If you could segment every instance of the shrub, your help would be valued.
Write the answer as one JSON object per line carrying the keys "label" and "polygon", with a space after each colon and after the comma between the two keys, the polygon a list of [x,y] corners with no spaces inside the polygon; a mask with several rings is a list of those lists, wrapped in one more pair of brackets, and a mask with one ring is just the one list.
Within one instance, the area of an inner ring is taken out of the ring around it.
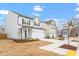
{"label": "shrub", "polygon": [[17,43],[22,43],[34,41],[38,41],[40,39],[36,38],[37,39],[33,38],[28,38],[25,40],[12,40]]}

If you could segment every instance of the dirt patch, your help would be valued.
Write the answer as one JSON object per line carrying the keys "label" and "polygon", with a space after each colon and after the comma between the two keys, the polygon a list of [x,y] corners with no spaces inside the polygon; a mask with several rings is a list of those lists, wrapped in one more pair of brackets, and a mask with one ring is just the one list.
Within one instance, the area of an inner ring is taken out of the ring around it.
{"label": "dirt patch", "polygon": [[43,46],[50,44],[52,43],[41,41],[35,41],[31,42],[33,41],[29,42],[21,43],[17,43],[11,40],[3,40],[5,41],[0,41],[0,42],[4,42],[2,43],[6,42],[7,42],[7,43],[0,45],[0,55],[7,56],[57,56],[57,54],[52,52],[47,51],[37,48]]}

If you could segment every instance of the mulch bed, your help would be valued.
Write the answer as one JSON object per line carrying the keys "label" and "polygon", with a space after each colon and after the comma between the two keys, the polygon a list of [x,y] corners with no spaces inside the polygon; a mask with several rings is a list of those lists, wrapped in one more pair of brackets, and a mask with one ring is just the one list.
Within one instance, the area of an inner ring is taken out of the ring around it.
{"label": "mulch bed", "polygon": [[61,48],[73,50],[77,50],[77,47],[71,45],[65,44],[59,47]]}
{"label": "mulch bed", "polygon": [[23,43],[28,42],[37,41],[39,40],[13,40],[14,42],[19,43]]}

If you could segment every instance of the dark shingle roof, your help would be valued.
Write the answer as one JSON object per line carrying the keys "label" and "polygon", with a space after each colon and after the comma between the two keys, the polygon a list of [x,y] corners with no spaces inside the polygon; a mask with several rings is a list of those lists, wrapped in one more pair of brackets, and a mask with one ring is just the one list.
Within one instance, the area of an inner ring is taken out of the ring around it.
{"label": "dark shingle roof", "polygon": [[12,11],[11,12],[18,14],[20,16],[31,19],[32,20],[34,19],[28,16],[26,16],[22,14]]}
{"label": "dark shingle roof", "polygon": [[46,20],[48,21],[44,21],[44,23],[49,24],[53,23],[51,22],[55,20]]}

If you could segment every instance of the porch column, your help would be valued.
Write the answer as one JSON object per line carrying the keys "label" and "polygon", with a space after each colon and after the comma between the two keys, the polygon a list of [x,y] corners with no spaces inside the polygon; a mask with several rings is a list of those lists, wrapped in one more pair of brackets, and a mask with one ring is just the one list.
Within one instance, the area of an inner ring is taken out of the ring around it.
{"label": "porch column", "polygon": [[27,38],[29,38],[28,36],[29,32],[28,34],[28,28],[26,28],[27,34]]}

